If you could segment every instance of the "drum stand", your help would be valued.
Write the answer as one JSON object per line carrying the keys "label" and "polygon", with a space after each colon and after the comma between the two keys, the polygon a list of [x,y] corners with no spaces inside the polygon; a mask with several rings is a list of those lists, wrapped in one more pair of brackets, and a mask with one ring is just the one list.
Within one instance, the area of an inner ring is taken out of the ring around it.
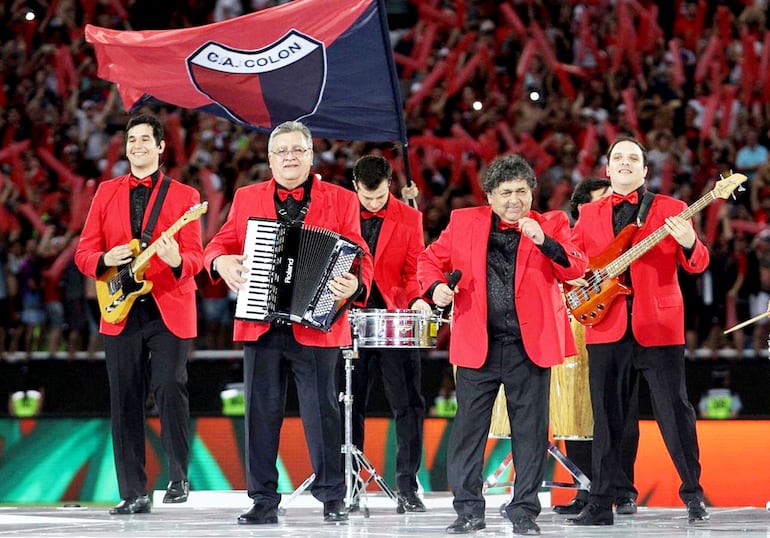
{"label": "drum stand", "polygon": [[[395,502],[398,510],[401,506],[397,495],[387,484],[361,450],[352,443],[352,408],[353,402],[352,383],[353,359],[358,358],[358,338],[354,330],[352,348],[343,348],[345,376],[345,392],[340,395],[340,399],[344,404],[344,420],[345,430],[342,450],[345,460],[345,468],[346,490],[345,505],[350,510],[361,501],[361,509],[364,517],[369,517],[366,493],[369,484],[374,481],[387,496]],[[365,480],[362,476],[363,470],[368,475]]]}
{"label": "drum stand", "polygon": [[[345,461],[345,482],[346,486],[345,505],[349,511],[359,504],[364,517],[369,517],[369,510],[367,504],[366,489],[373,480],[387,496],[396,503],[397,511],[403,510],[396,493],[390,488],[376,469],[360,449],[352,443],[352,406],[353,402],[352,383],[353,359],[358,358],[358,343],[357,336],[354,330],[352,347],[342,348],[343,353],[345,376],[345,392],[340,394],[339,398],[344,404],[344,443],[341,448]],[[279,514],[284,515],[286,506],[311,485],[315,478],[315,474],[311,474],[286,500],[279,508]],[[367,478],[361,477],[365,470]]]}
{"label": "drum stand", "polygon": [[[586,475],[570,460],[553,443],[549,442],[547,452],[573,476],[573,483],[556,482],[550,481],[543,481],[542,486],[551,488],[556,487],[577,489],[590,491],[590,481]],[[512,453],[509,453],[492,474],[487,477],[482,487],[483,492],[492,487],[511,487],[511,499],[513,496],[513,479],[509,482],[498,482],[502,476],[512,464]],[[504,518],[507,517],[506,507],[508,503],[503,503],[499,509],[500,513]]]}

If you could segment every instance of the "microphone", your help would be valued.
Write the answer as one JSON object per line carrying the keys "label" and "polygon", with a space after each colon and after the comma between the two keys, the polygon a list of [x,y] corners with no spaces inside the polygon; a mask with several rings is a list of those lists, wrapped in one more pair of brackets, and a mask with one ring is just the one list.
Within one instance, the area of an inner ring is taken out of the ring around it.
{"label": "microphone", "polygon": [[[450,289],[454,290],[462,276],[462,272],[456,269],[449,273],[445,275],[447,278],[447,284]],[[449,305],[437,308],[437,314],[439,318],[444,318],[444,314],[446,309]]]}

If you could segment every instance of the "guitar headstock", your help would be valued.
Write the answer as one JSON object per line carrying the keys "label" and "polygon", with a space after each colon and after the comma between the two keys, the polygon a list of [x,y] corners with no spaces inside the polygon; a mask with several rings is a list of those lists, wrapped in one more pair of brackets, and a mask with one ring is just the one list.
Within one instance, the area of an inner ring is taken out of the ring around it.
{"label": "guitar headstock", "polygon": [[185,213],[180,219],[181,222],[186,223],[197,219],[201,216],[207,212],[208,202],[204,201],[193,206],[188,210]]}
{"label": "guitar headstock", "polygon": [[729,198],[736,189],[747,180],[747,176],[739,173],[734,173],[727,177],[724,177],[716,183],[712,191],[716,197],[725,199]]}

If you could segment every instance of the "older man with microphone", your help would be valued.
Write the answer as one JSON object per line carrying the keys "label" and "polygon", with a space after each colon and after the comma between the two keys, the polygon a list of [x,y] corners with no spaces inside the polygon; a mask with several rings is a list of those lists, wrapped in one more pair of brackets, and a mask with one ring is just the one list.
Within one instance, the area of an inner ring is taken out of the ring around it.
{"label": "older man with microphone", "polygon": [[[441,308],[454,301],[449,361],[457,367],[456,386],[458,409],[450,437],[447,468],[457,519],[446,529],[449,534],[464,534],[485,528],[485,501],[482,494],[484,449],[490,425],[493,404],[501,383],[505,389],[516,473],[513,498],[505,509],[516,534],[538,535],[540,531],[535,521],[541,510],[538,494],[545,472],[548,442],[548,416],[550,367],[576,352],[558,282],[578,278],[584,274],[588,260],[569,241],[569,223],[565,212],[557,211],[541,214],[531,210],[536,178],[530,165],[518,155],[496,158],[488,167],[483,180],[489,206],[455,210],[445,231],[418,259],[418,279],[425,295]],[[458,270],[462,276],[454,287],[449,286],[445,274]]]}

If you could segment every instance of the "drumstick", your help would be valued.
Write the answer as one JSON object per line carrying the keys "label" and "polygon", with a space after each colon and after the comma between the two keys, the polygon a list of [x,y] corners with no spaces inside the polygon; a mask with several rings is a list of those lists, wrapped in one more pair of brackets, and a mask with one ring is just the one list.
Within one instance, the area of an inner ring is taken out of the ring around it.
{"label": "drumstick", "polygon": [[723,334],[727,334],[734,331],[742,328],[749,325],[757,322],[763,319],[763,318],[770,317],[770,311],[758,315],[750,319],[740,323],[729,329],[723,331]]}

